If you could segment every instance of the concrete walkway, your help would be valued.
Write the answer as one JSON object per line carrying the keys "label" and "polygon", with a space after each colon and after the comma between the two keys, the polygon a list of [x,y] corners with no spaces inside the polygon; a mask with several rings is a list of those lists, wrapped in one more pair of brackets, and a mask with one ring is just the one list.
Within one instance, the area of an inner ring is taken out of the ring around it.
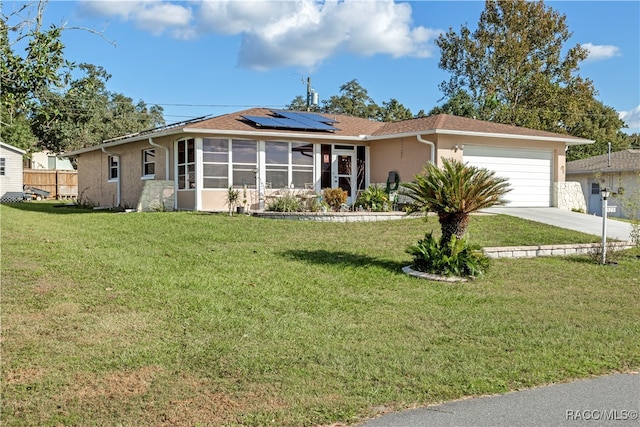
{"label": "concrete walkway", "polygon": [[637,426],[640,407],[640,375],[636,374],[617,374],[590,379],[558,384],[498,395],[466,399],[385,415],[379,418],[367,421],[361,425],[367,427],[469,427],[574,426]]}
{"label": "concrete walkway", "polygon": [[[602,217],[552,208],[519,208],[499,207],[484,210],[485,213],[504,214],[572,230],[578,231],[593,235],[602,236],[603,221]],[[632,228],[630,223],[617,220],[607,219],[607,238],[616,239],[622,241],[630,241]]]}

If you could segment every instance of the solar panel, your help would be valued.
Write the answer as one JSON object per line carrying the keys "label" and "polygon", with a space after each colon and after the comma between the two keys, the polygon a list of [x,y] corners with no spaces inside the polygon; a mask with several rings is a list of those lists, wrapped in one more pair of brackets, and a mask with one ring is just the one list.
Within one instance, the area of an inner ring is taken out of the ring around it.
{"label": "solar panel", "polygon": [[287,111],[272,111],[279,115],[292,120],[300,123],[305,126],[306,129],[323,130],[338,130],[326,122],[333,123],[336,122],[329,119],[327,120],[323,117],[319,115],[311,113],[302,113]]}
{"label": "solar panel", "polygon": [[241,116],[252,122],[259,127],[287,129],[333,131],[339,129],[330,125],[337,121],[312,113],[306,113],[278,110],[272,110],[273,116],[268,117],[258,116]]}
{"label": "solar panel", "polygon": [[251,116],[241,116],[244,118],[256,124],[261,127],[282,127],[282,124],[281,124],[272,118],[271,117]]}

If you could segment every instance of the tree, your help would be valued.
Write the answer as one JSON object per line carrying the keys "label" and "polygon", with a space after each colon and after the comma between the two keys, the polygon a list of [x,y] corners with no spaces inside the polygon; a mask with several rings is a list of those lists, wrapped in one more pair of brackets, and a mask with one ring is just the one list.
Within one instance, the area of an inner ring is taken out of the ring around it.
{"label": "tree", "polygon": [[[0,88],[0,116],[1,124],[0,135],[7,143],[27,149],[37,146],[58,152],[99,143],[106,139],[164,124],[161,106],[148,107],[141,101],[135,106],[131,99],[119,94],[108,93],[106,83],[110,76],[102,67],[89,64],[76,65],[65,60],[61,33],[66,30],[82,30],[102,36],[99,32],[87,28],[59,26],[52,26],[46,30],[42,28],[43,16],[47,1],[41,0],[24,3],[15,3],[19,7],[1,16],[0,25]],[[81,70],[85,75],[74,80],[72,74],[74,70]],[[16,54],[17,48],[25,46],[25,55]]]}
{"label": "tree", "polygon": [[387,102],[383,102],[383,106],[379,108],[377,120],[387,122],[411,119],[413,118],[411,111],[394,98],[392,98]]}
{"label": "tree", "polygon": [[323,101],[322,111],[326,113],[344,114],[356,117],[369,118],[376,118],[379,113],[379,107],[368,94],[367,90],[358,83],[357,79],[353,79],[340,87],[340,91],[341,95],[332,95],[328,101]]}
{"label": "tree", "polygon": [[437,213],[442,233],[441,243],[445,244],[451,241],[452,237],[462,239],[468,226],[470,214],[476,211],[505,203],[503,196],[510,191],[510,185],[506,178],[497,177],[493,171],[468,165],[453,159],[443,159],[441,168],[430,162],[425,167],[422,173],[415,176],[415,181],[403,184],[405,189],[403,193],[412,199],[412,210],[427,212],[433,212]]}
{"label": "tree", "polygon": [[[39,94],[48,87],[61,85],[73,65],[64,59],[63,53],[64,47],[60,40],[62,28],[53,26],[46,30],[42,30],[42,18],[46,1],[39,1],[35,5],[35,10],[31,10],[34,5],[30,3],[21,4],[19,8],[2,15],[0,21],[0,91],[1,126],[0,135],[5,142],[27,150],[34,142],[33,135],[24,127],[30,113],[36,106]],[[14,52],[14,46],[26,44],[25,53],[22,57]],[[31,19],[22,19],[23,13],[28,15],[33,12],[35,16]],[[9,37],[10,32],[13,37]]]}
{"label": "tree", "polygon": [[[446,100],[440,111],[486,120],[560,133],[572,133],[585,128],[592,117],[584,109],[593,107],[596,92],[592,82],[577,75],[579,63],[587,57],[587,50],[579,45],[568,48],[564,46],[570,36],[565,16],[544,5],[542,1],[511,0],[507,1],[488,0],[480,17],[478,28],[473,32],[464,24],[458,33],[452,30],[440,35],[436,42],[441,50],[440,68],[451,73],[450,79],[440,84]],[[614,132],[620,129],[619,122],[607,121],[608,132]],[[591,134],[580,133],[584,137],[595,139]]]}
{"label": "tree", "polygon": [[572,128],[568,128],[568,132],[572,135],[594,140],[595,144],[570,146],[567,153],[567,161],[575,160],[602,154],[608,151],[608,144],[611,143],[611,151],[618,151],[628,148],[631,144],[631,139],[620,130],[627,125],[620,119],[618,113],[611,107],[604,105],[601,101],[593,100],[590,104],[585,106],[583,110],[583,117]]}
{"label": "tree", "polygon": [[[368,92],[358,82],[356,78],[340,86],[340,95],[333,95],[327,100],[322,100],[322,106],[310,106],[310,111],[334,114],[342,114],[386,122],[409,119],[414,117],[409,109],[407,108],[396,99],[392,98],[387,102],[383,102],[383,107],[379,106],[368,94]],[[307,111],[306,99],[299,95],[294,98],[285,108],[290,110],[301,111]],[[417,117],[423,117],[425,112],[421,110]]]}
{"label": "tree", "polygon": [[55,152],[62,152],[98,144],[105,140],[125,134],[156,127],[163,124],[162,108],[158,106],[148,108],[142,100],[135,106],[132,99],[120,94],[108,92],[105,84],[111,76],[101,67],[89,64],[79,64],[78,69],[86,73],[73,81],[61,91],[49,90],[41,96],[41,103],[33,117],[32,126],[41,146]]}
{"label": "tree", "polygon": [[[307,101],[305,97],[298,95],[291,101],[292,102],[284,107],[288,110],[299,111],[307,111]],[[309,105],[309,111],[314,112],[320,112],[320,107],[316,105]]]}

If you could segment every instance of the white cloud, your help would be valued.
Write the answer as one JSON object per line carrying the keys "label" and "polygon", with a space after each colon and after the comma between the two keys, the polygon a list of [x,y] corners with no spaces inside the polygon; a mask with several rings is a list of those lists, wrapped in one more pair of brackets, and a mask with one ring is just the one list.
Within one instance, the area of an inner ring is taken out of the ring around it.
{"label": "white cloud", "polygon": [[628,131],[632,133],[636,133],[640,132],[640,105],[628,111],[623,111],[618,113],[620,119],[624,121],[629,127]]}
{"label": "white cloud", "polygon": [[81,12],[95,16],[114,16],[125,21],[133,21],[138,27],[155,35],[162,35],[166,30],[178,38],[184,38],[184,34],[188,34],[190,25],[193,18],[191,8],[182,5],[159,1],[146,1],[142,0],[134,1],[106,0],[92,1],[86,0],[80,2]]}
{"label": "white cloud", "polygon": [[586,43],[581,46],[589,51],[587,60],[594,61],[602,60],[611,58],[617,56],[621,55],[620,49],[616,46],[612,45],[595,45],[591,43]]}
{"label": "white cloud", "polygon": [[84,1],[85,8],[93,13],[135,22],[137,26],[154,34],[167,33],[176,38],[193,38],[207,34],[238,35],[242,38],[238,59],[239,66],[256,69],[269,69],[278,67],[299,66],[311,69],[317,66],[332,55],[345,52],[365,56],[384,54],[394,57],[430,57],[434,51],[433,41],[441,31],[413,25],[411,5],[407,3],[397,3],[393,0],[328,0],[321,2],[313,0],[205,0],[186,3],[162,1],[103,1]]}

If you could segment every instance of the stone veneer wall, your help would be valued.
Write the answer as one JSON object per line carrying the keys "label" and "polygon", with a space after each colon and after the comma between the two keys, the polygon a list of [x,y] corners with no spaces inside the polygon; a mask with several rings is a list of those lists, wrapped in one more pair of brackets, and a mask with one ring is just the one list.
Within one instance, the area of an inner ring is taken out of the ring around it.
{"label": "stone veneer wall", "polygon": [[587,213],[587,208],[585,199],[580,182],[559,182],[554,184],[554,196],[553,205],[562,210],[574,210]]}
{"label": "stone veneer wall", "polygon": [[414,217],[413,215],[408,215],[404,212],[349,212],[305,212],[301,213],[293,212],[275,212],[267,211],[252,214],[258,217],[270,219],[295,220],[325,222],[367,222],[391,220],[396,220]]}
{"label": "stone veneer wall", "polygon": [[138,212],[145,211],[173,211],[175,204],[175,197],[174,182],[169,180],[147,180],[144,185],[143,190],[138,203],[137,210]]}
{"label": "stone veneer wall", "polygon": [[[483,252],[490,258],[531,258],[545,256],[566,256],[584,254],[589,254],[595,252],[599,252],[602,245],[599,243],[590,243],[586,244],[575,244],[553,245],[529,246],[501,247],[493,247],[483,248]],[[626,250],[634,247],[633,242],[607,242],[607,248],[611,250]]]}

